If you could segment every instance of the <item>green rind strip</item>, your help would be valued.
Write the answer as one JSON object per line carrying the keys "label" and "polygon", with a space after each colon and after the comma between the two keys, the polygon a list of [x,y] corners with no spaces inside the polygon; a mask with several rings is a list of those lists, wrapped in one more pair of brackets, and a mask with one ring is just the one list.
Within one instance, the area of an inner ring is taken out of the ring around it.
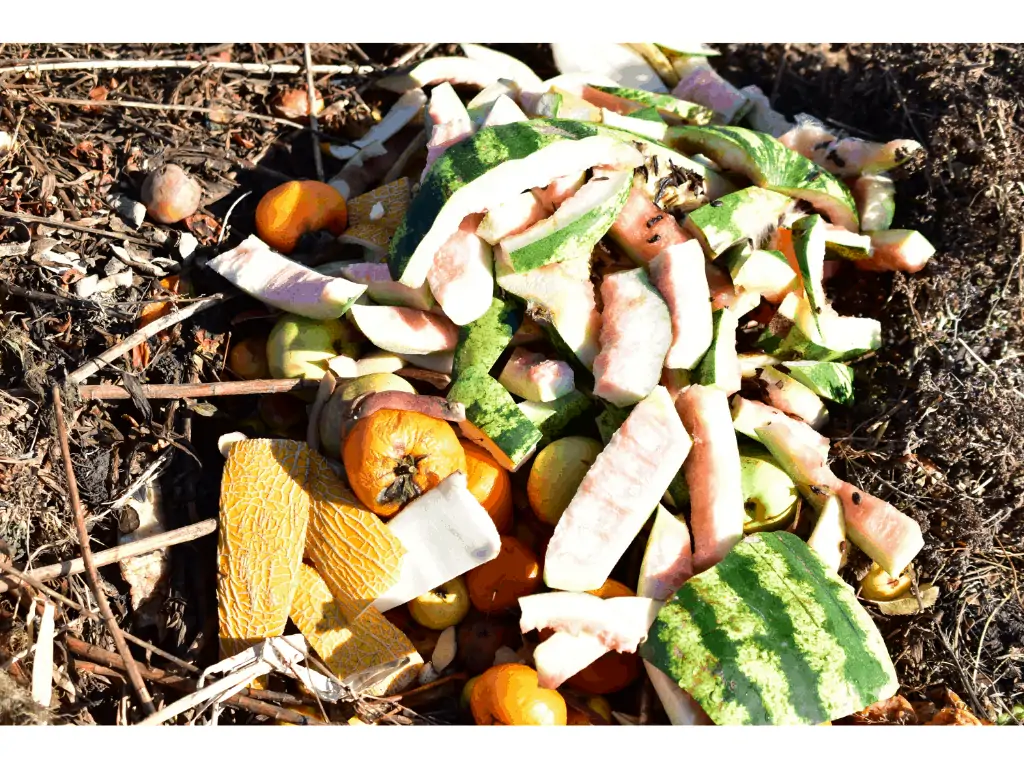
{"label": "green rind strip", "polygon": [[833,223],[858,232],[859,222],[856,204],[848,187],[832,174],[769,135],[734,126],[672,126],[669,131],[665,142],[686,152],[703,154],[722,167],[744,173],[758,186],[807,201],[827,214]]}
{"label": "green rind strip", "polygon": [[784,364],[783,371],[819,396],[844,405],[852,404],[854,397],[854,372],[852,367],[842,363],[827,361],[795,361]]}
{"label": "green rind strip", "polygon": [[729,385],[738,375],[738,358],[736,347],[737,318],[727,307],[713,312],[713,340],[708,351],[697,369],[695,382],[704,386],[717,386],[724,389],[730,389]]}
{"label": "green rind strip", "polygon": [[518,403],[519,408],[542,433],[543,438],[537,447],[541,449],[551,442],[563,436],[573,421],[586,415],[594,406],[594,402],[578,389],[547,403],[527,401]]}
{"label": "green rind strip", "polygon": [[[547,184],[538,176],[560,156],[561,150],[531,157],[561,142],[573,142],[598,136],[595,125],[576,121],[536,119],[530,121],[487,127],[451,147],[433,164],[391,241],[387,262],[393,279],[411,287],[420,287],[432,263],[430,259],[457,228],[464,215],[499,204],[524,191],[513,187],[521,182],[523,187]],[[576,150],[578,156],[568,153],[555,176],[570,172],[568,165],[585,165],[580,170],[603,163],[614,163],[637,154],[620,145],[593,142],[593,148]],[[487,182],[483,180],[490,172],[498,174]],[[622,157],[601,157],[617,153]],[[443,218],[444,227],[437,223]],[[523,161],[510,166],[512,161]]]}
{"label": "green rind strip", "polygon": [[823,281],[825,254],[825,222],[818,214],[801,218],[792,224],[793,246],[805,295],[811,310],[811,315],[821,338],[826,340],[820,317],[826,306],[826,300]]}
{"label": "green rind strip", "polygon": [[[505,239],[502,243],[515,272],[520,273],[578,256],[582,253],[590,253],[612,226],[625,204],[632,186],[632,173],[604,172],[597,174],[547,219],[537,223],[524,232]],[[604,194],[588,210],[578,211],[573,201],[592,198],[598,194]],[[550,233],[519,247],[518,243],[531,239],[535,234],[554,228]]]}
{"label": "green rind strip", "polygon": [[517,468],[532,454],[544,436],[518,407],[511,395],[489,374],[487,369],[479,366],[469,366],[451,386],[448,396],[449,402],[460,403],[465,407],[467,422],[505,456],[509,465]]}
{"label": "green rind strip", "polygon": [[495,364],[508,346],[523,320],[523,312],[518,303],[494,296],[490,308],[483,316],[459,329],[459,339],[454,353],[452,378],[457,380],[462,371],[472,366],[478,366],[488,370]]}
{"label": "green rind strip", "polygon": [[802,540],[786,532],[758,533],[738,544],[720,564],[688,581],[660,612],[639,654],[677,681],[719,725],[748,724],[816,724],[845,716],[894,693],[899,684],[880,633],[851,591]]}
{"label": "green rind strip", "polygon": [[591,87],[607,94],[657,110],[659,114],[677,118],[689,122],[700,125],[706,125],[714,119],[714,112],[706,107],[665,94],[659,94],[642,90],[623,87],[612,87],[595,85]]}
{"label": "green rind strip", "polygon": [[792,204],[792,199],[785,195],[757,187],[749,187],[721,197],[712,204],[705,205],[691,212],[684,221],[684,229],[699,239],[709,259],[714,259],[736,244],[746,241],[757,241],[763,233],[773,231],[778,225],[779,219]]}

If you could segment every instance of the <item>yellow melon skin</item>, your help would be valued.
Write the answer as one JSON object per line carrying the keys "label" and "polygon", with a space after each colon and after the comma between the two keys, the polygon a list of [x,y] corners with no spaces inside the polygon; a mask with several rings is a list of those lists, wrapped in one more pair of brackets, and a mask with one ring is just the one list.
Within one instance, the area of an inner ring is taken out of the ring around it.
{"label": "yellow melon skin", "polygon": [[338,605],[346,622],[355,623],[377,598],[384,594],[399,581],[405,548],[382,520],[363,506],[319,454],[310,451],[310,471],[307,485],[310,497],[310,520],[306,541],[306,558],[312,561]]}
{"label": "yellow melon skin", "polygon": [[231,447],[223,474],[220,502],[218,556],[218,608],[221,657],[230,657],[266,638],[283,634],[297,585],[309,516],[309,500],[304,485],[309,469],[309,453],[304,444],[287,440],[258,439],[242,441]]}
{"label": "yellow melon skin", "polygon": [[302,563],[298,579],[298,588],[291,604],[290,617],[302,634],[335,675],[340,679],[375,666],[407,657],[411,662],[364,692],[373,696],[387,696],[396,694],[414,684],[424,661],[409,639],[377,610],[371,608],[364,612],[359,620],[349,624],[344,618],[345,608],[334,599],[325,582],[314,568]]}

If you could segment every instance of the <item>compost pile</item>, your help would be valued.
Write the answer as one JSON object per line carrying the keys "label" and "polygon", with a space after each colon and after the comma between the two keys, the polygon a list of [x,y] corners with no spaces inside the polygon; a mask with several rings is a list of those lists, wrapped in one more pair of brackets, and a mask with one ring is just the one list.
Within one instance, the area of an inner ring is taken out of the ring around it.
{"label": "compost pile", "polygon": [[[1008,46],[315,45],[309,83],[299,47],[5,48],[0,67],[0,267],[3,333],[0,367],[0,652],[5,722],[263,722],[381,724],[1015,723],[1022,714],[1019,473],[1022,287],[1020,49]],[[30,71],[23,63],[67,57],[140,61],[138,71],[93,61]],[[64,565],[90,549],[101,567]]]}

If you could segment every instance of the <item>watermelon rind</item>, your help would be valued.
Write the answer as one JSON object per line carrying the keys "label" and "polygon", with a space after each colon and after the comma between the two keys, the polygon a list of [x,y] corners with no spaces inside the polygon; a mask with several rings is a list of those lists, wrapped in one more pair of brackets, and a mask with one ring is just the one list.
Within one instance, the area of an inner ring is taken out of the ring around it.
{"label": "watermelon rind", "polygon": [[765,235],[775,230],[781,218],[793,205],[792,199],[786,195],[757,187],[746,187],[690,212],[684,223],[684,229],[701,243],[707,257],[714,259],[731,247],[741,242],[752,241],[756,244]]}
{"label": "watermelon rind", "polygon": [[484,448],[507,470],[515,472],[532,456],[543,437],[542,433],[518,407],[512,397],[497,380],[490,376],[487,369],[479,366],[470,366],[460,374],[449,390],[448,401],[461,404],[465,407],[466,421],[457,423],[465,437]]}
{"label": "watermelon rind", "polygon": [[538,451],[551,442],[565,435],[570,424],[577,419],[582,417],[594,407],[594,401],[577,388],[569,393],[549,402],[523,401],[518,403],[518,407],[544,436],[538,445]]}
{"label": "watermelon rind", "polygon": [[523,310],[512,300],[493,296],[490,308],[481,317],[459,329],[459,337],[454,353],[452,375],[456,380],[463,371],[472,366],[477,366],[489,370],[496,363],[510,343],[523,321]]}
{"label": "watermelon rind", "polygon": [[755,249],[750,243],[740,243],[722,254],[724,264],[728,269],[734,286],[745,291],[762,295],[769,302],[779,302],[788,293],[799,286],[798,277],[783,253],[779,251]]}
{"label": "watermelon rind", "polygon": [[860,220],[860,228],[862,232],[872,232],[886,230],[891,227],[895,213],[895,185],[892,179],[885,174],[861,175],[850,183],[851,190],[857,204]]}
{"label": "watermelon rind", "polygon": [[854,372],[852,367],[842,363],[826,361],[791,361],[780,365],[779,369],[808,388],[818,396],[843,405],[851,405],[854,400]]}
{"label": "watermelon rind", "polygon": [[857,600],[852,589],[834,573],[810,547],[795,535],[782,531],[756,533],[741,542],[716,566],[690,579],[660,611],[638,653],[678,683],[718,725],[815,725],[839,719],[895,694],[900,684],[878,627]]}
{"label": "watermelon rind", "polygon": [[823,282],[825,254],[825,234],[826,224],[823,218],[815,214],[800,219],[792,224],[792,233],[793,247],[804,293],[816,328],[820,337],[825,338],[822,323],[822,314],[827,303]]}
{"label": "watermelon rind", "polygon": [[685,152],[697,152],[707,155],[712,161],[726,169],[742,173],[758,186],[804,200],[827,215],[832,223],[855,232],[860,229],[856,204],[848,187],[838,178],[769,135],[735,126],[673,126],[668,130],[667,143]]}
{"label": "watermelon rind", "polygon": [[807,542],[833,573],[838,573],[845,562],[848,549],[846,533],[845,519],[841,502],[835,494],[829,493]]}
{"label": "watermelon rind", "polygon": [[759,372],[758,382],[764,392],[766,401],[772,406],[807,423],[818,430],[828,422],[828,412],[820,397],[803,384],[772,366],[768,366]]}
{"label": "watermelon rind", "polygon": [[714,311],[712,315],[713,333],[712,343],[696,371],[695,382],[704,386],[714,386],[725,391],[729,395],[739,390],[741,386],[739,364],[736,348],[736,337],[738,325],[738,316],[728,307]]}
{"label": "watermelon rind", "polygon": [[680,120],[699,125],[708,124],[714,117],[713,111],[701,105],[679,99],[670,95],[655,93],[638,89],[621,87],[591,86],[594,88],[610,95],[644,106],[656,109],[662,116],[675,120]]}
{"label": "watermelon rind", "polygon": [[429,169],[403,220],[392,237],[387,261],[393,278],[404,285],[417,289],[425,281],[436,254],[469,214],[483,212],[513,199],[528,188],[546,186],[553,178],[576,174],[598,165],[606,166],[611,170],[628,170],[642,165],[644,159],[635,147],[606,135],[597,135],[595,127],[582,122],[551,120],[534,120],[484,128],[446,150]]}
{"label": "watermelon rind", "polygon": [[562,204],[553,214],[518,234],[505,238],[501,243],[515,272],[524,272],[585,253],[591,252],[615,221],[627,200],[633,179],[633,170],[616,172],[598,169],[582,188]]}
{"label": "watermelon rind", "polygon": [[622,115],[606,108],[600,108],[601,122],[604,125],[625,130],[657,142],[664,142],[668,126],[664,121],[659,122],[632,115]]}
{"label": "watermelon rind", "polygon": [[637,403],[647,397],[660,382],[666,356],[673,339],[671,316],[666,302],[654,287],[645,268],[638,268],[607,275],[600,287],[604,306],[600,336],[601,351],[595,359],[593,369],[595,380],[594,395],[621,407]]}
{"label": "watermelon rind", "polygon": [[591,252],[584,252],[572,258],[522,273],[516,273],[501,245],[494,249],[496,283],[504,290],[527,303],[527,313],[551,334],[556,335],[555,344],[559,349],[564,348],[589,371],[592,367],[598,351],[601,317],[596,308],[595,288],[590,279]]}

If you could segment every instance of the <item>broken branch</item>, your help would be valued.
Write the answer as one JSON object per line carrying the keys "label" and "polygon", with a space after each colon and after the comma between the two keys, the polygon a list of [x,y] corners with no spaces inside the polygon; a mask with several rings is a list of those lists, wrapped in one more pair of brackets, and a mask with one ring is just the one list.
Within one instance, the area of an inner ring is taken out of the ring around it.
{"label": "broken branch", "polygon": [[[172,399],[254,395],[317,389],[321,383],[317,380],[295,379],[263,379],[259,380],[182,384],[141,385],[141,394],[148,399]],[[84,385],[79,388],[79,395],[84,400],[123,400],[131,397],[128,391],[119,385],[107,384]]]}
{"label": "broken branch", "polygon": [[110,607],[105,593],[102,588],[97,570],[93,561],[89,540],[73,467],[59,386],[55,384],[52,390],[56,427],[68,485],[69,495],[85,569],[86,579],[96,600],[101,614],[119,653],[124,660],[129,679],[145,712],[152,717],[156,712],[152,700]]}
{"label": "broken branch", "polygon": [[122,341],[68,375],[68,381],[75,386],[79,384],[108,364],[158,333],[223,300],[223,295],[216,294],[179,309],[148,324]]}

